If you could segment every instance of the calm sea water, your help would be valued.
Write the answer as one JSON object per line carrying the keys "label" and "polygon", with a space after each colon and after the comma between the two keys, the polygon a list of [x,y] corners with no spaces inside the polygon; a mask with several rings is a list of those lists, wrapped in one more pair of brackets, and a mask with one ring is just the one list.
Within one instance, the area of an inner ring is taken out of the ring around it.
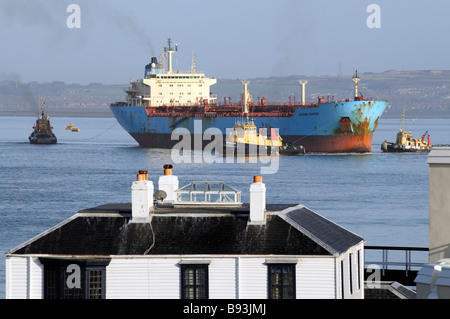
{"label": "calm sea water", "polygon": [[[79,210],[107,203],[130,202],[131,198],[130,187],[140,169],[147,169],[154,184],[162,173],[164,164],[173,163],[170,150],[156,150],[141,148],[117,123],[114,118],[51,118],[59,143],[55,145],[30,145],[27,139],[35,122],[35,117],[0,117],[0,298],[5,298],[5,253],[11,249],[71,216]],[[402,246],[428,246],[428,168],[426,154],[383,154],[379,148],[383,140],[393,140],[402,123],[397,119],[382,119],[374,136],[372,154],[320,154],[280,158],[278,173],[262,176],[267,188],[267,203],[300,203],[365,238],[367,245]],[[249,202],[248,189],[254,175],[259,175],[262,167],[268,167],[263,163],[180,163],[175,165],[173,172],[179,177],[181,187],[195,180],[223,181],[242,191],[242,202]],[[428,129],[434,144],[450,144],[450,119],[425,120],[405,120],[405,129],[412,129],[413,135],[418,137]],[[74,124],[81,132],[65,131],[66,124]]]}

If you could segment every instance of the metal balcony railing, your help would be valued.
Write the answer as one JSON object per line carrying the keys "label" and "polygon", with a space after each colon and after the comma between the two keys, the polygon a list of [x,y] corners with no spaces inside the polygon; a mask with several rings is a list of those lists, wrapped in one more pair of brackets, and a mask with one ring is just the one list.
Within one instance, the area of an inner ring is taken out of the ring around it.
{"label": "metal balcony railing", "polygon": [[[365,268],[370,265],[378,265],[382,271],[382,275],[384,275],[386,270],[404,270],[407,276],[409,271],[413,270],[416,271],[423,265],[427,263],[429,248],[421,247],[404,247],[382,246],[365,246]],[[373,259],[372,252],[381,251],[381,260],[367,260],[368,255]],[[413,260],[412,253],[416,253]]]}

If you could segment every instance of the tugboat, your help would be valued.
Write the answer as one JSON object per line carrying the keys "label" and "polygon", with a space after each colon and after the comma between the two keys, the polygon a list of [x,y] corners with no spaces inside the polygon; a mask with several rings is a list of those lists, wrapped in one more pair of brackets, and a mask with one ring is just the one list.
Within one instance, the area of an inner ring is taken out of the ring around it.
{"label": "tugboat", "polygon": [[282,140],[278,133],[277,135],[274,128],[270,128],[270,134],[268,135],[264,134],[263,128],[258,130],[252,119],[251,121],[248,120],[244,122],[237,122],[232,131],[227,137],[224,148],[224,154],[227,155],[232,155],[231,154],[240,156],[245,155],[245,156],[266,155],[279,155],[279,151],[282,146]]}
{"label": "tugboat", "polygon": [[33,128],[34,130],[29,137],[29,142],[32,144],[53,144],[57,143],[57,139],[55,135],[52,131],[53,127],[50,124],[49,116],[45,114],[44,109],[45,100],[43,98],[42,101],[41,114],[38,118],[34,127]]}
{"label": "tugboat", "polygon": [[247,121],[245,123],[237,122],[232,131],[227,137],[224,149],[225,154],[232,154],[249,156],[252,155],[303,155],[307,152],[304,147],[300,145],[295,145],[292,143],[287,143],[283,144],[281,136],[272,128],[269,129],[270,134],[266,135],[263,129],[259,129],[259,132],[253,121]]}
{"label": "tugboat", "polygon": [[227,135],[223,151],[225,155],[253,156],[262,155],[288,155],[305,154],[305,150],[303,146],[296,146],[292,143],[282,145],[282,139],[279,134],[277,134],[274,128],[270,128],[268,137],[264,129],[260,128],[259,132],[253,120],[249,121],[249,105],[251,101],[251,97],[247,89],[248,81],[242,81],[244,88],[242,95],[242,99],[244,107],[244,113],[247,117],[246,121],[237,121],[231,133]]}
{"label": "tugboat", "polygon": [[[402,128],[397,134],[395,143],[384,141],[381,145],[381,150],[384,152],[429,152],[432,146],[431,143],[430,136],[427,131],[422,135],[421,139],[413,139],[411,132],[404,132],[404,115],[405,113],[403,109],[402,119],[403,123]],[[425,137],[427,139],[425,142]]]}

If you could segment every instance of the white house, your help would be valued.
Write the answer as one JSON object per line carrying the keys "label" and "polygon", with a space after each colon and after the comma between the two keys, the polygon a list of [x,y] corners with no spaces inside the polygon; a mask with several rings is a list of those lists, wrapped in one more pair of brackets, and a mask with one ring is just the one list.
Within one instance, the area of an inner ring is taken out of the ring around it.
{"label": "white house", "polygon": [[[265,186],[260,177],[256,177],[250,187],[250,204],[240,203],[240,192],[223,183],[195,182],[179,189],[166,184],[179,182],[176,177],[163,179],[164,191],[154,192],[153,182],[147,179],[147,171],[141,171],[132,186],[132,204],[108,204],[80,211],[70,218],[11,250],[6,255],[6,298],[91,298],[178,299],[182,298],[237,299],[294,298],[364,298],[364,239],[301,205],[266,204]],[[159,198],[154,202],[153,194]]]}

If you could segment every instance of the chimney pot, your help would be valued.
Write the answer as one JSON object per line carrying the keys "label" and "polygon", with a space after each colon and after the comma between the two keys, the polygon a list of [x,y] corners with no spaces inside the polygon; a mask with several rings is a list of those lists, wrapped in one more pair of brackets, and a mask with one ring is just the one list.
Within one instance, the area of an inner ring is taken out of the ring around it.
{"label": "chimney pot", "polygon": [[148,180],[148,171],[146,170],[140,170],[137,176],[137,180],[140,181],[144,180]]}
{"label": "chimney pot", "polygon": [[262,176],[254,176],[254,183],[262,183]]}
{"label": "chimney pot", "polygon": [[173,165],[171,164],[167,164],[163,166],[164,170],[164,175],[172,175],[172,171]]}

